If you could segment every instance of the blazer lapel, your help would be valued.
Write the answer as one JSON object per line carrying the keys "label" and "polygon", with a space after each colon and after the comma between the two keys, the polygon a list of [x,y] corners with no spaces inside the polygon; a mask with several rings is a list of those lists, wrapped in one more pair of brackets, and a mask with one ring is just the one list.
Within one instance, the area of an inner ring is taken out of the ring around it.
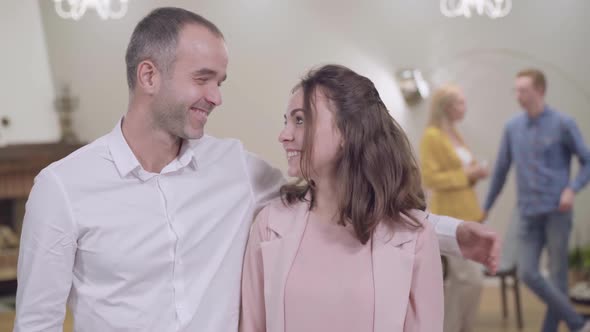
{"label": "blazer lapel", "polygon": [[[393,232],[387,227],[381,224],[377,229],[372,242],[373,276],[375,293],[374,332],[384,332],[403,331],[412,280],[416,234],[402,226],[396,226]],[[306,227],[309,213],[309,205],[305,203],[300,203],[290,207],[277,207],[272,209],[269,218],[269,228],[276,235],[276,239],[261,244],[264,274],[264,293],[266,312],[267,332],[284,332],[285,326],[285,288],[288,275],[295,259]]]}
{"label": "blazer lapel", "polygon": [[291,207],[283,207],[272,209],[269,218],[269,228],[277,235],[277,239],[266,242],[261,244],[265,284],[264,285],[264,292],[266,311],[267,332],[284,332],[285,325],[284,298],[284,292],[287,279],[289,272],[294,261],[307,223],[308,215],[309,205],[305,203],[300,203]]}
{"label": "blazer lapel", "polygon": [[385,225],[379,225],[373,240],[373,272],[375,295],[374,332],[384,332],[403,331],[412,279],[416,236],[402,227],[397,227],[393,233]]}

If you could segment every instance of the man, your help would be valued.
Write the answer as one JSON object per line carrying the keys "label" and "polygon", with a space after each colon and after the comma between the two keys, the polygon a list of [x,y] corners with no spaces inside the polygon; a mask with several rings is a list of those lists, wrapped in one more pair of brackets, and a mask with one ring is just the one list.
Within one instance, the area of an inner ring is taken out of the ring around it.
{"label": "man", "polygon": [[[271,198],[278,196],[278,189],[284,181],[280,172],[246,151],[239,141],[217,139],[203,134],[205,123],[212,110],[221,104],[220,84],[225,80],[228,57],[223,35],[215,25],[196,14],[177,8],[162,8],[153,11],[137,25],[129,42],[126,58],[130,99],[127,113],[111,132],[43,170],[38,176],[29,198],[23,227],[18,272],[17,312],[15,331],[61,331],[67,302],[74,318],[74,330],[95,332],[114,331],[237,331],[242,260],[249,228],[255,211]],[[495,267],[499,250],[496,234],[484,228],[478,228],[433,215],[431,219],[436,224],[443,249],[459,254],[455,233],[464,255]]]}
{"label": "man", "polygon": [[[568,249],[569,237],[572,225],[572,210],[575,193],[579,192],[590,180],[590,151],[584,143],[582,136],[573,119],[556,111],[545,104],[546,82],[544,74],[535,68],[518,72],[515,83],[518,101],[525,112],[514,117],[506,124],[490,188],[484,208],[487,214],[501,190],[512,162],[516,165],[519,215],[518,234],[519,245],[518,256],[518,269],[521,279],[548,305],[542,331],[546,332],[557,331],[559,320],[564,320],[572,331],[590,331],[590,323],[584,324],[584,318],[575,312],[567,297]],[[544,246],[548,251],[551,281],[546,280],[539,272],[539,257]],[[581,167],[578,176],[570,181],[570,161],[573,155],[578,155]]]}

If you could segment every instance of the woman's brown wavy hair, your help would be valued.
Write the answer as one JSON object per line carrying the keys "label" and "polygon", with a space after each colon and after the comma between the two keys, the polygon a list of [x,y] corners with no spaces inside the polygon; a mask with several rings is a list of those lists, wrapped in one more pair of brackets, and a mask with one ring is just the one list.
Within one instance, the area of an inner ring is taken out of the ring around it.
{"label": "woman's brown wavy hair", "polygon": [[[426,207],[419,169],[407,136],[397,122],[393,119],[380,97],[372,81],[343,66],[335,65],[327,65],[311,71],[295,86],[294,91],[302,88],[304,103],[305,130],[301,162],[302,178],[293,183],[285,185],[280,189],[282,201],[286,204],[292,204],[298,201],[306,201],[306,196],[310,194],[310,209],[314,208],[315,192],[311,162],[315,129],[315,93],[322,93],[327,99],[332,108],[335,124],[342,135],[343,143],[335,168],[335,178],[339,180],[336,199],[339,207],[339,221],[341,225],[352,224],[357,237],[362,244],[366,244],[373,235],[378,224],[382,222],[390,224],[401,222],[414,227],[421,227],[421,223],[412,218],[408,212],[413,209],[424,210]],[[400,213],[410,216],[411,220],[400,218]]]}

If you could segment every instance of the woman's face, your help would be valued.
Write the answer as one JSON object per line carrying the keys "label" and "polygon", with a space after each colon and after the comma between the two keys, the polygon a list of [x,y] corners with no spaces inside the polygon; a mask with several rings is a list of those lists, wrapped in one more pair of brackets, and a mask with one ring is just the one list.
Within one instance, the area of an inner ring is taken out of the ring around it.
{"label": "woman's face", "polygon": [[466,104],[465,97],[462,91],[458,91],[453,101],[446,110],[448,119],[452,122],[457,122],[461,121],[464,117],[466,112]]}
{"label": "woman's face", "polygon": [[288,175],[294,177],[302,177],[301,160],[304,151],[311,149],[311,161],[303,160],[311,166],[312,173],[308,175],[317,182],[322,177],[328,177],[333,175],[334,168],[342,145],[341,135],[334,121],[333,107],[320,89],[315,89],[315,108],[310,111],[314,114],[315,130],[312,142],[304,142],[306,127],[313,131],[312,119],[306,119],[304,109],[303,91],[299,88],[291,95],[285,115],[285,125],[279,136],[279,141],[283,146],[288,162]]}

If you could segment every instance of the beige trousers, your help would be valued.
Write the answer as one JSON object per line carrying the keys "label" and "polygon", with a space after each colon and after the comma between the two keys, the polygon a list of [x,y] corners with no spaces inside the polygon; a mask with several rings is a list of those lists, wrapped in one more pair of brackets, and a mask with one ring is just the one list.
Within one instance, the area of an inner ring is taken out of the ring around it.
{"label": "beige trousers", "polygon": [[444,325],[444,332],[470,332],[474,331],[473,327],[478,310],[483,283],[483,274],[481,266],[479,264],[460,258],[447,256],[448,267],[447,268],[447,276],[444,285],[445,306]]}

